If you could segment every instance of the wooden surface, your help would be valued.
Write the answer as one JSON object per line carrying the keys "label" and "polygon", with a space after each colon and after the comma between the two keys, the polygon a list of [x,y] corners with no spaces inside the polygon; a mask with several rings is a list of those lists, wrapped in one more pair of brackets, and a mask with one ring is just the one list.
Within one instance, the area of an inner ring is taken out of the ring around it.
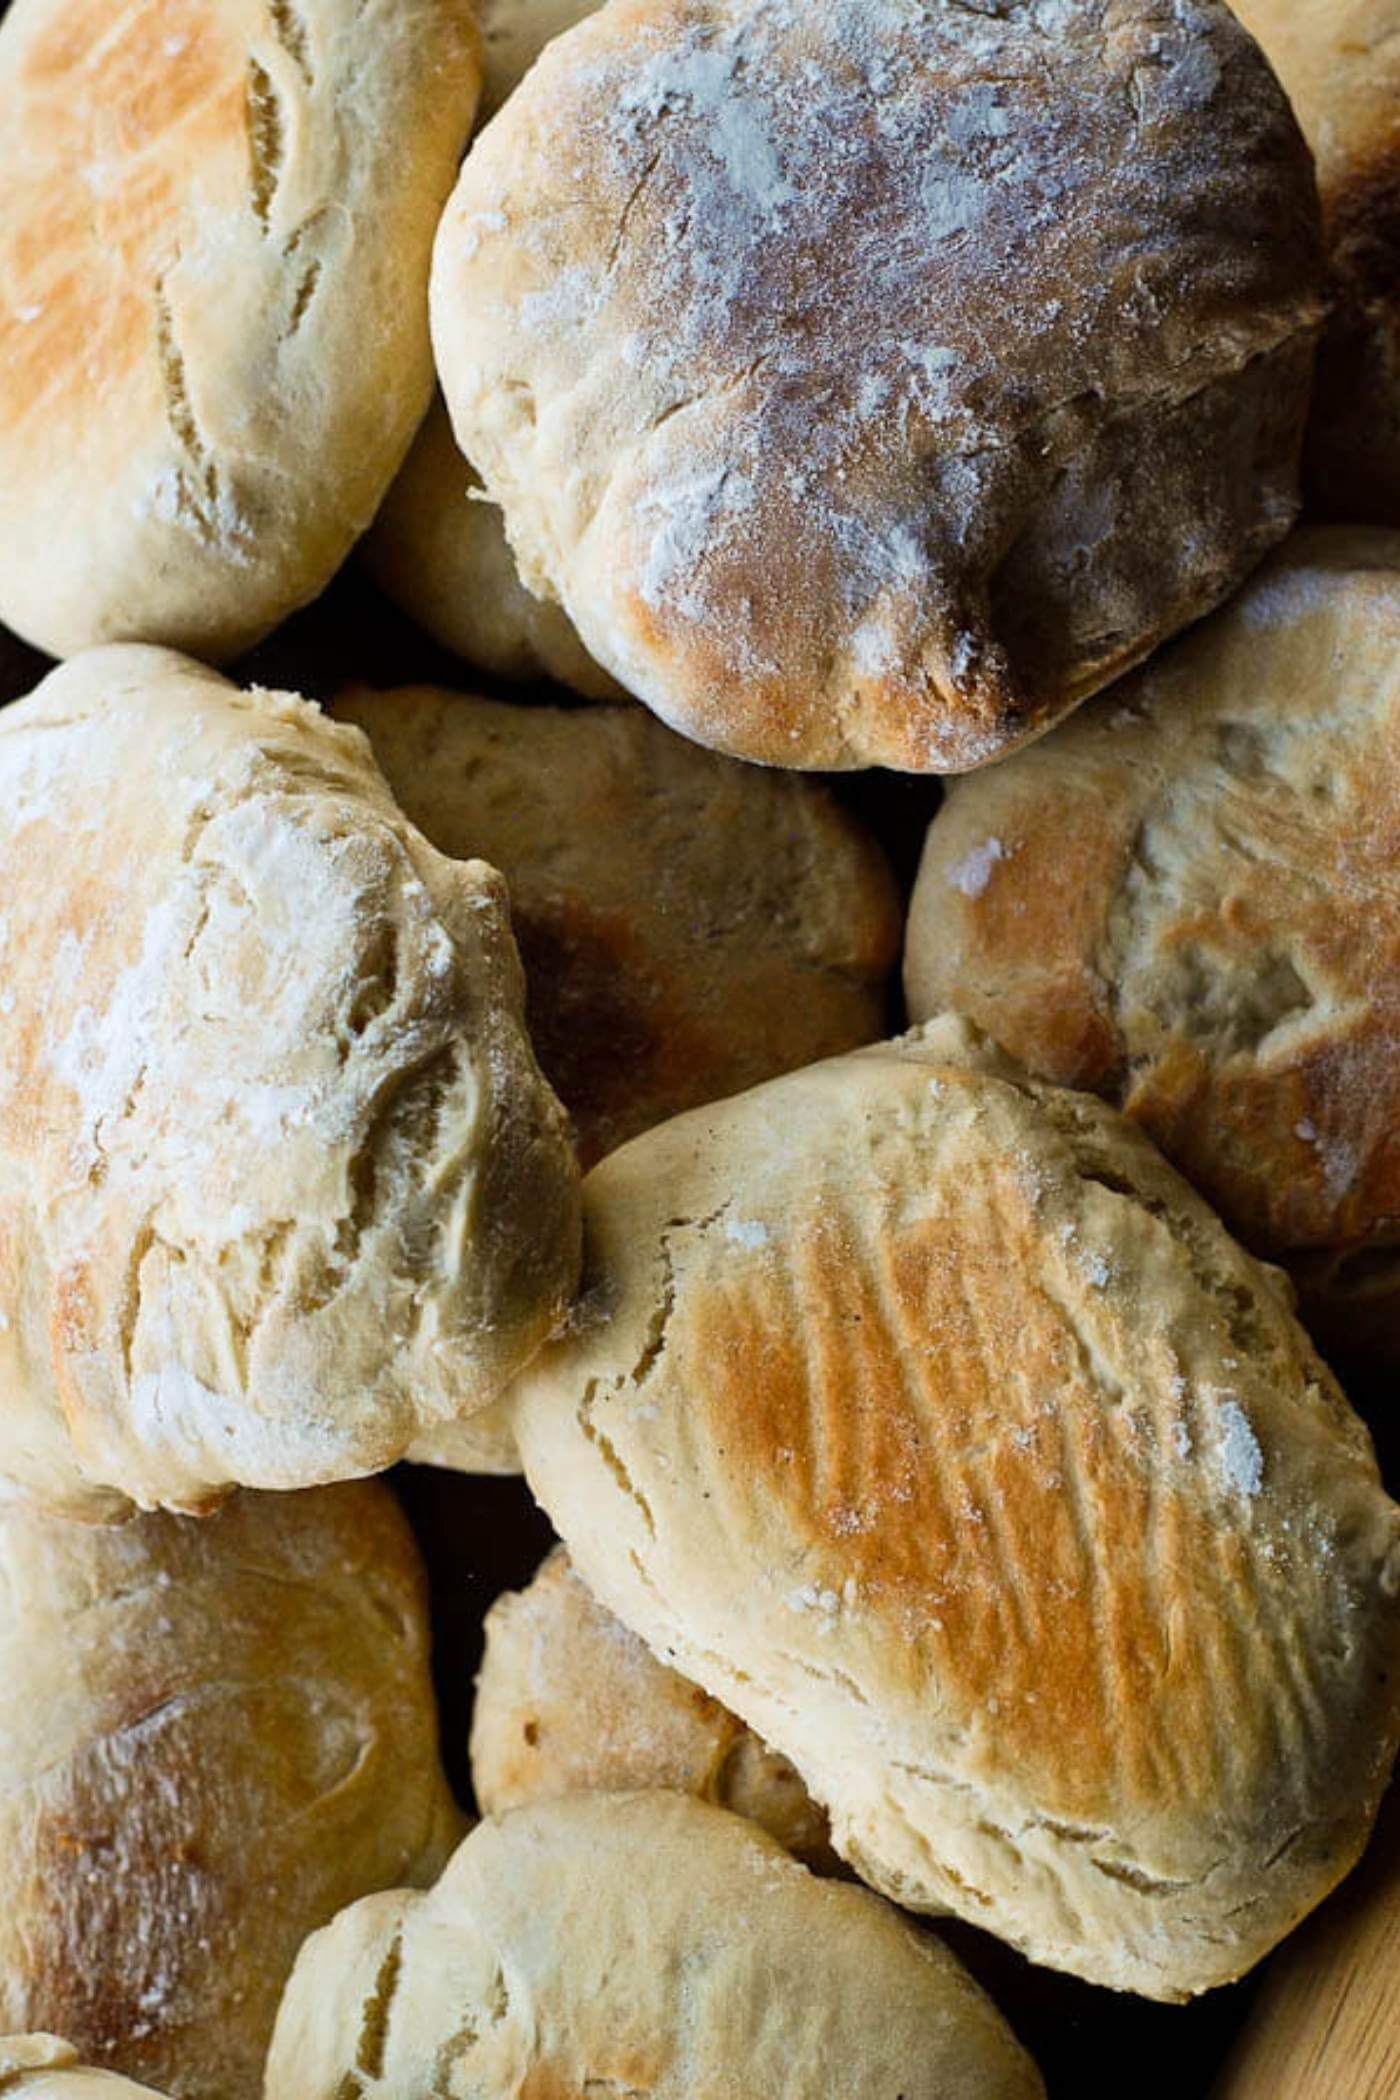
{"label": "wooden surface", "polygon": [[1237,2046],[1211,2100],[1400,2100],[1400,1796],[1392,1793],[1371,1849],[1357,1874],[1274,1956]]}

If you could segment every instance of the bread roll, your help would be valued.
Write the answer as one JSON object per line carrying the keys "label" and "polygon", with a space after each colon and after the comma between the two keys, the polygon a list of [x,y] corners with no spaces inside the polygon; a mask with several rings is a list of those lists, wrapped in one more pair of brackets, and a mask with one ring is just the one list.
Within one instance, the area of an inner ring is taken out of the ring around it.
{"label": "bread roll", "polygon": [[10,2100],[88,2100],[160,2100],[147,2089],[113,2074],[79,2068],[77,2053],[66,2044],[48,2035],[0,2037],[0,2092]]}
{"label": "bread roll", "polygon": [[905,974],[914,1019],[948,1008],[968,1014],[1042,1077],[1099,1091],[1133,1116],[1255,1251],[1289,1263],[1303,1288],[1308,1319],[1326,1345],[1400,1362],[1400,893],[1400,535],[1334,530],[1299,536],[1234,604],[1048,742],[982,779],[957,784],[931,828],[912,909]]}
{"label": "bread roll", "polygon": [[1309,434],[1308,461],[1313,495],[1340,520],[1400,527],[1400,0],[1231,0],[1237,15],[1257,38],[1278,72],[1315,154],[1337,305],[1324,338]]}
{"label": "bread roll", "polygon": [[289,1496],[239,1495],[207,1522],[156,1514],[116,1527],[88,1526],[0,1504],[0,2028],[45,2028],[67,2035],[91,2062],[154,2085],[175,2100],[255,2100],[281,1988],[303,1939],[359,1895],[436,1876],[462,1829],[439,1766],[423,1583],[411,1537],[389,1491],[371,1482]]}
{"label": "bread roll", "polygon": [[355,2091],[387,2100],[434,2100],[448,2080],[475,2100],[510,2100],[513,2095],[648,2095],[650,2100],[779,2100],[819,2094],[862,2100],[1037,2100],[1044,2087],[998,2015],[950,1954],[863,1890],[816,1880],[746,1822],[679,1795],[575,1796],[478,1826],[428,1896],[388,1895],[356,1905],[306,1945],[287,1989],[267,2067],[266,2100],[336,2100]]}
{"label": "bread roll", "polygon": [[434,403],[364,543],[365,565],[385,593],[436,641],[481,670],[511,681],[551,678],[592,699],[622,698],[622,688],[592,660],[560,608],[533,595],[520,581],[499,508],[484,497],[479,478],[458,449],[440,397]]}
{"label": "bread roll", "polygon": [[399,0],[389,9],[336,0],[13,0],[0,31],[0,534],[0,618],[55,655],[109,640],[161,641],[212,658],[231,657],[320,590],[370,521],[429,403],[432,379],[425,296],[432,234],[471,124],[480,82],[479,43],[469,0]]}
{"label": "bread roll", "polygon": [[478,10],[484,45],[484,79],[481,103],[482,122],[492,116],[519,84],[546,44],[595,11],[602,0],[479,0]]}
{"label": "bread roll", "polygon": [[529,1024],[540,1063],[573,1118],[584,1165],[669,1116],[882,1035],[902,916],[892,876],[877,845],[817,784],[734,764],[695,749],[636,708],[528,709],[424,687],[381,693],[352,688],[332,710],[364,731],[403,811],[441,851],[460,859],[479,854],[504,874],[526,974]]}
{"label": "bread roll", "polygon": [[578,1270],[578,1179],[564,1116],[537,1069],[524,1027],[523,986],[499,876],[482,864],[445,861],[399,813],[360,736],[289,695],[244,692],[172,653],[128,646],[74,660],[0,718],[0,1384],[0,1471],[54,1505],[103,1512],[113,1489],[143,1505],[204,1508],[233,1482],[283,1489],[371,1471],[398,1459],[421,1431],[484,1406],[563,1314]]}
{"label": "bread roll", "polygon": [[528,1479],[590,1589],[633,1630],[790,1758],[831,1819],[835,1850],[880,1890],[915,1910],[950,1910],[1015,1943],[1034,1960],[1159,1999],[1181,1998],[1242,1974],[1343,1875],[1363,1845],[1400,1728],[1400,1512],[1382,1491],[1369,1438],[1288,1311],[1283,1282],[1246,1255],[1133,1127],[1099,1102],[1030,1081],[963,1024],[948,1021],[898,1043],[835,1060],[653,1131],[603,1162],[585,1182],[585,1283],[573,1330],[518,1381],[513,1418]]}
{"label": "bread roll", "polygon": [[516,1808],[578,1792],[626,1792],[668,1789],[694,1795],[754,1820],[790,1852],[819,1870],[831,1864],[826,1818],[811,1800],[788,1760],[767,1749],[736,1717],[664,1663],[590,1595],[560,1547],[550,1555],[526,1590],[502,1595],[487,1615],[485,1652],[478,1681],[471,1736],[472,1783],[482,1812],[496,1817]]}
{"label": "bread roll", "polygon": [[1219,0],[1013,0],[996,7],[933,0],[616,0],[549,47],[470,153],[435,242],[431,307],[438,371],[459,443],[500,505],[525,584],[562,603],[594,658],[680,730],[730,753],[785,766],[966,770],[1034,735],[1226,595],[1290,524],[1319,307],[1320,228],[1309,157],[1272,74]]}

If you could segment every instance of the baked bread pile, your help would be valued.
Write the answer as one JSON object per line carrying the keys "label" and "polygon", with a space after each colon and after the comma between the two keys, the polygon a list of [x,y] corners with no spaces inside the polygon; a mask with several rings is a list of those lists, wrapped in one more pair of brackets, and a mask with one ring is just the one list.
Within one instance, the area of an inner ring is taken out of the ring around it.
{"label": "baked bread pile", "polygon": [[[61,660],[7,686],[0,718],[0,2097],[190,2100],[1017,2100],[1091,2090],[1108,1990],[1170,2007],[1243,1978],[1333,1889],[1363,1852],[1400,1743],[1400,1521],[1372,1445],[1400,1349],[1400,13],[1380,0],[217,0],[10,0],[0,39],[0,639]],[[433,1525],[403,1461],[456,1482]],[[469,1729],[443,1724],[484,1640]]]}

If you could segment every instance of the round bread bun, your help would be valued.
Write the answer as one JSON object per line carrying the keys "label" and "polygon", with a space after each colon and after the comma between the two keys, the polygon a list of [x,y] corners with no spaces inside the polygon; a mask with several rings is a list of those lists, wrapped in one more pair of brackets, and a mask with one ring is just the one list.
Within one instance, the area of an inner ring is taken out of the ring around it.
{"label": "round bread bun", "polygon": [[964,1023],[947,1021],[897,1043],[832,1061],[653,1131],[600,1164],[585,1183],[585,1280],[574,1328],[518,1381],[513,1418],[527,1477],[588,1586],[626,1625],[787,1756],[830,1817],[834,1849],[873,1885],[912,1909],[957,1912],[1050,1966],[1159,1999],[1178,1999],[1241,1975],[1330,1890],[1362,1850],[1400,1731],[1400,1511],[1383,1493],[1368,1436],[1289,1312],[1284,1280],[1246,1255],[1133,1126],[1097,1100],[1032,1082]]}
{"label": "round bread bun", "polygon": [[1336,305],[1323,340],[1308,443],[1310,494],[1338,520],[1400,527],[1400,0],[1232,0],[1234,11],[1259,41],[1283,82],[1316,157]]}
{"label": "round bread bun", "polygon": [[1400,534],[1334,529],[1298,535],[1234,603],[1044,744],[985,776],[956,784],[930,830],[911,912],[906,959],[907,999],[915,1021],[944,1010],[967,1014],[1040,1077],[1099,1092],[1133,1117],[1255,1252],[1287,1263],[1301,1287],[1306,1318],[1327,1349],[1400,1364],[1400,614]]}
{"label": "round bread bun", "polygon": [[567,1310],[578,1270],[578,1173],[565,1117],[533,1059],[502,879],[482,862],[448,862],[403,818],[359,733],[288,694],[246,693],[172,652],[121,645],[72,660],[0,719],[0,1314],[0,1471],[55,1507],[110,1511],[113,1490],[144,1506],[205,1508],[233,1483],[286,1489],[378,1470],[402,1456],[420,1432],[486,1407]]}
{"label": "round bread bun", "polygon": [[362,555],[371,575],[388,596],[436,641],[482,671],[516,682],[551,678],[590,699],[624,698],[619,685],[591,659],[560,607],[536,597],[521,584],[498,507],[483,496],[480,480],[457,447],[445,408],[437,397],[365,541]]}
{"label": "round bread bun", "polygon": [[76,2051],[55,2037],[46,2035],[0,2036],[0,2093],[7,2100],[159,2100],[148,2087],[138,2086],[115,2074],[81,2068]]}
{"label": "round bread bun", "polygon": [[782,2100],[821,2093],[862,2100],[1044,2100],[1041,2079],[990,2003],[947,1951],[864,1890],[816,1879],[749,1823],[681,1795],[575,1796],[520,1811],[472,1831],[431,1893],[386,1895],[357,1904],[306,1944],[286,1991],[267,2067],[266,2100],[338,2100],[356,2089],[356,2068],[393,2100],[434,2100],[449,2062],[458,2089],[478,2100],[509,2100],[512,2095],[647,2095],[649,2100]]}
{"label": "round bread bun", "polygon": [[563,604],[591,655],[664,718],[700,742],[773,765],[959,771],[996,758],[1050,723],[1228,594],[1290,523],[1320,304],[1320,228],[1310,158],[1269,67],[1219,0],[931,0],[616,0],[548,47],[469,155],[435,242],[431,305],[438,371],[459,443],[500,505],[525,584]]}
{"label": "round bread bun", "polygon": [[[13,1502],[0,1507],[0,2025],[65,2034],[91,2063],[153,2085],[174,2100],[259,2100],[262,2068],[283,1984],[305,1937],[361,1895],[402,1884],[427,1885],[440,1870],[463,1830],[439,1764],[424,1583],[409,1529],[387,1488],[364,1482],[292,1496],[239,1495],[207,1521],[156,1514],[110,1528],[45,1517]],[[96,2073],[72,2074],[84,2100]]]}
{"label": "round bread bun", "polygon": [[484,76],[480,113],[483,123],[497,112],[533,64],[546,44],[597,10],[602,0],[478,0],[478,14],[483,36]]}
{"label": "round bread bun", "polygon": [[747,1817],[818,1872],[833,1865],[827,1823],[788,1760],[768,1749],[738,1718],[656,1657],[589,1593],[573,1572],[564,1548],[555,1548],[525,1591],[504,1593],[488,1613],[471,1733],[471,1769],[477,1803],[488,1817],[577,1792],[625,1793],[665,1789],[686,1793]]}
{"label": "round bread bun", "polygon": [[530,1032],[544,1072],[571,1115],[585,1166],[666,1118],[885,1034],[889,976],[897,957],[902,915],[893,876],[874,839],[819,784],[737,764],[695,748],[635,707],[555,708],[511,705],[424,686],[381,692],[352,687],[333,702],[332,714],[364,731],[402,811],[443,854],[462,859],[478,854],[504,875],[525,971]]}
{"label": "round bread bun", "polygon": [[215,660],[240,652],[323,587],[372,518],[429,403],[432,379],[425,296],[432,235],[472,122],[480,81],[479,41],[469,0],[396,0],[391,8],[331,0],[13,0],[0,38],[0,619],[56,656],[112,639],[163,642]]}

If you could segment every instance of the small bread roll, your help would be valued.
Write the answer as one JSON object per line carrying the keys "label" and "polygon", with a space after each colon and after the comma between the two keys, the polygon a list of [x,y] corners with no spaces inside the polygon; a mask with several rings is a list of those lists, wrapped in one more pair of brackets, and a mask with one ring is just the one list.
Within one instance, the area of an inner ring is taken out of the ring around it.
{"label": "small bread roll", "polygon": [[720,750],[782,766],[965,770],[1034,735],[1227,595],[1294,518],[1299,445],[1321,312],[1319,214],[1309,155],[1270,69],[1219,0],[1018,0],[998,6],[890,0],[617,0],[551,44],[470,153],[436,239],[431,298],[436,362],[458,441],[501,508],[525,584],[564,606],[593,657],[678,729]]}
{"label": "small bread roll", "polygon": [[902,915],[891,871],[871,837],[817,784],[732,763],[698,750],[634,707],[563,709],[515,706],[423,687],[380,693],[351,688],[331,710],[364,731],[402,810],[439,850],[459,859],[479,854],[504,874],[526,975],[528,1023],[542,1067],[572,1117],[585,1166],[668,1117],[884,1034],[889,974],[897,954]]}
{"label": "small bread roll", "polygon": [[1160,1999],[1182,1998],[1242,1974],[1345,1874],[1363,1845],[1400,1733],[1400,1511],[1383,1493],[1368,1436],[1291,1316],[1280,1279],[1245,1255],[1135,1128],[1098,1101],[1032,1082],[964,1024],[951,1022],[786,1078],[653,1131],[603,1162],[585,1182],[585,1282],[574,1330],[518,1381],[513,1420],[527,1476],[589,1588],[625,1623],[790,1759],[831,1817],[833,1846],[865,1879],[910,1908],[961,1914],[1051,1966]]}
{"label": "small bread roll", "polygon": [[573,1796],[478,1826],[429,1895],[391,1894],[357,1904],[306,1944],[286,1991],[267,2065],[266,2100],[337,2100],[359,2091],[387,2100],[436,2100],[450,2065],[452,2089],[482,2100],[528,2095],[647,2095],[649,2100],[706,2100],[732,2094],[763,2100],[820,2094],[867,2100],[1042,2100],[1042,2081],[991,2004],[948,1952],[865,1891],[816,1879],[745,1821],[679,1795]]}
{"label": "small bread roll", "polygon": [[426,289],[432,234],[473,118],[480,81],[479,41],[469,0],[399,0],[389,8],[328,0],[13,0],[0,38],[0,619],[54,655],[115,639],[159,641],[214,659],[235,655],[323,587],[372,517],[431,398]]}
{"label": "small bread roll", "polygon": [[423,1579],[407,1526],[388,1490],[369,1482],[287,1496],[238,1495],[206,1522],[158,1514],[109,1528],[44,1517],[13,1502],[0,1507],[0,2026],[59,2031],[96,2064],[152,2084],[175,2100],[254,2100],[282,1986],[305,1936],[362,1894],[434,1878],[463,1829],[439,1765]]}
{"label": "small bread roll", "polygon": [[484,78],[480,112],[482,121],[487,121],[514,91],[546,44],[598,9],[602,0],[477,0],[484,47]]}
{"label": "small bread roll", "polygon": [[787,1759],[769,1750],[745,1725],[695,1685],[655,1658],[643,1643],[592,1597],[573,1572],[564,1549],[556,1548],[525,1591],[503,1594],[488,1613],[471,1735],[472,1779],[479,1806],[489,1816],[576,1792],[628,1792],[669,1789],[710,1801],[757,1823],[789,1851],[818,1870],[831,1864],[828,1824]]}
{"label": "small bread roll", "polygon": [[171,652],[119,646],[68,663],[0,718],[0,1377],[0,1471],[54,1506],[110,1512],[112,1489],[144,1506],[206,1507],[233,1482],[284,1489],[374,1471],[400,1458],[421,1431],[482,1409],[563,1315],[578,1271],[578,1177],[565,1118],[533,1060],[502,881],[483,863],[445,861],[401,815],[359,734],[291,696],[242,691]]}
{"label": "small bread roll", "polygon": [[1254,1251],[1289,1264],[1303,1290],[1306,1316],[1326,1347],[1400,1363],[1400,927],[1400,535],[1334,530],[1298,536],[1235,603],[1053,739],[986,777],[957,784],[931,828],[911,912],[905,978],[914,1020],[945,1009],[966,1013],[1039,1076],[1099,1092],[1132,1115]]}
{"label": "small bread roll", "polygon": [[1400,527],[1400,0],[1231,0],[1235,13],[1260,42],[1289,95],[1316,157],[1336,303],[1323,343],[1309,433],[1308,462],[1313,494],[1336,519]]}
{"label": "small bread roll", "polygon": [[150,2090],[113,2074],[80,2068],[76,2050],[54,2037],[46,2035],[0,2036],[0,2093],[7,2100],[160,2100]]}
{"label": "small bread roll", "polygon": [[592,699],[620,698],[623,689],[590,657],[561,608],[533,595],[520,581],[499,508],[483,495],[479,478],[457,448],[446,410],[437,398],[363,545],[365,565],[384,592],[435,640],[477,668],[505,679],[527,682],[549,677]]}

